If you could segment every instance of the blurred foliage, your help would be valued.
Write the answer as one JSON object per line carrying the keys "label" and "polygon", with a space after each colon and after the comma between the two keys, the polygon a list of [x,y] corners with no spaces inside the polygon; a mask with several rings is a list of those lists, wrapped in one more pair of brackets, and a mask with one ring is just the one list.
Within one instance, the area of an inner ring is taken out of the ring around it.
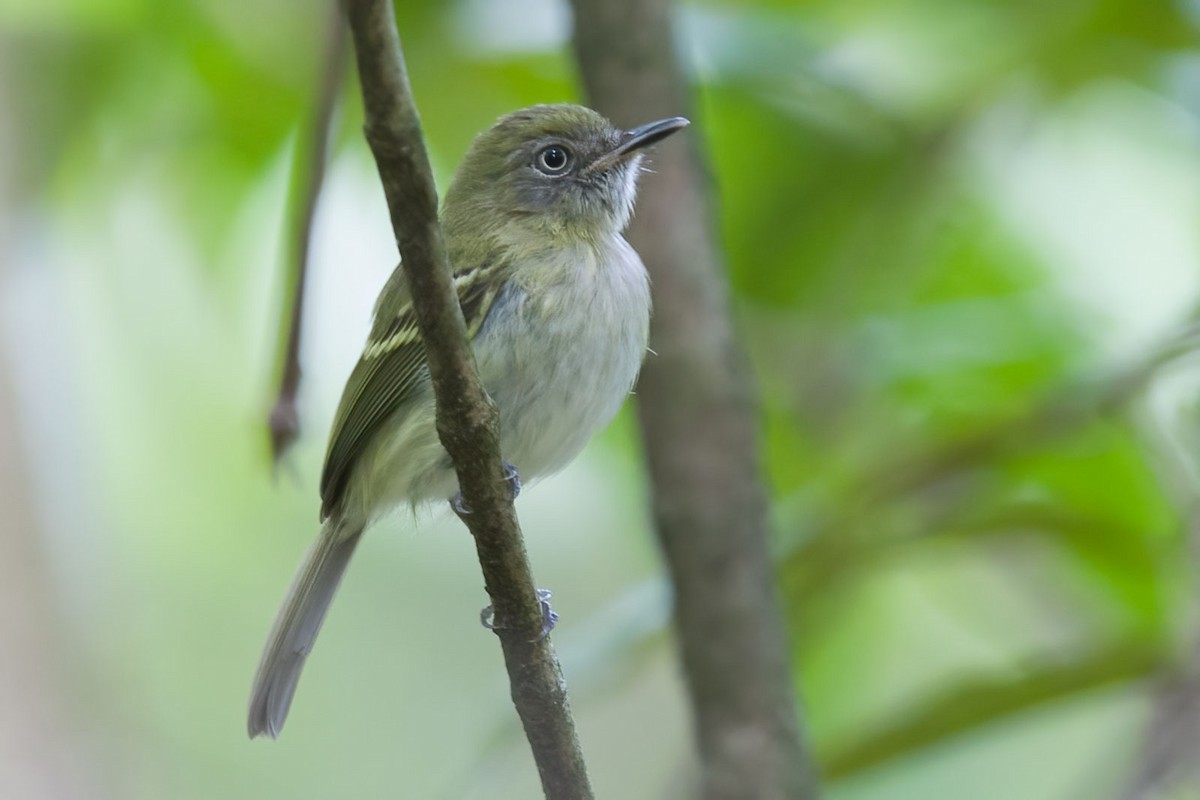
{"label": "blurred foliage", "polygon": [[[680,47],[696,78],[699,134],[711,155],[736,310],[762,386],[764,458],[772,490],[779,572],[806,719],[835,799],[1117,797],[1138,764],[1159,676],[1181,673],[1197,627],[1197,301],[1200,297],[1200,59],[1195,1],[714,0],[680,5]],[[313,520],[323,430],[392,257],[382,201],[362,141],[352,80],[339,110],[329,190],[319,207],[305,383],[306,435],[279,485],[271,485],[262,420],[270,401],[292,151],[314,101],[326,13],[317,2],[0,0],[0,113],[21,122],[0,145],[8,191],[7,272],[0,270],[1,345],[15,377],[54,588],[64,609],[57,634],[76,658],[68,680],[63,742],[88,754],[95,797],[529,797],[536,780],[508,708],[495,645],[469,628],[483,597],[464,537],[444,520],[435,535],[380,531],[356,566],[315,656],[284,739],[273,747],[241,741],[241,704],[268,621]],[[558,589],[561,645],[598,790],[607,797],[686,796],[688,732],[647,525],[633,425],[623,418],[583,463],[521,503],[542,582]],[[576,98],[566,6],[547,0],[400,4],[400,30],[442,186],[473,134],[515,106]],[[1161,797],[1200,797],[1200,777],[1172,776]]]}

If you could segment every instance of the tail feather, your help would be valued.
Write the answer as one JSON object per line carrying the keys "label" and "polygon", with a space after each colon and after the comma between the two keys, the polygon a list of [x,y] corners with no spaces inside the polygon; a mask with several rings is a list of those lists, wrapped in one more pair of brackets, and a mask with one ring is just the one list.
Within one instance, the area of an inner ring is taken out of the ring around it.
{"label": "tail feather", "polygon": [[251,739],[263,734],[276,739],[283,726],[306,658],[314,643],[328,609],[362,532],[362,527],[349,529],[330,518],[306,556],[279,612],[261,659],[252,690],[248,716],[248,731]]}

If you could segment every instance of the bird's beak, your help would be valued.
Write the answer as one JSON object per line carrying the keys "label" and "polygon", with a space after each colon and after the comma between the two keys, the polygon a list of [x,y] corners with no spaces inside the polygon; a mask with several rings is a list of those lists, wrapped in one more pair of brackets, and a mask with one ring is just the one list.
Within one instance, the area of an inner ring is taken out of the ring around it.
{"label": "bird's beak", "polygon": [[603,171],[637,151],[658,142],[690,124],[688,119],[681,117],[674,117],[646,124],[623,133],[617,146],[609,152],[601,156],[587,167],[587,172]]}

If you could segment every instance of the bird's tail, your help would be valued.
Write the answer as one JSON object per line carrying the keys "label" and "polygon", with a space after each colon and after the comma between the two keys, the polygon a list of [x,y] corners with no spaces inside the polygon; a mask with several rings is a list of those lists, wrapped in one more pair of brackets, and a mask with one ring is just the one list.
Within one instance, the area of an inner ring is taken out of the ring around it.
{"label": "bird's tail", "polygon": [[263,735],[277,737],[285,721],[305,660],[313,645],[334,595],[363,530],[363,526],[349,527],[330,518],[309,550],[280,610],[263,653],[253,686],[248,713],[248,731],[251,738]]}

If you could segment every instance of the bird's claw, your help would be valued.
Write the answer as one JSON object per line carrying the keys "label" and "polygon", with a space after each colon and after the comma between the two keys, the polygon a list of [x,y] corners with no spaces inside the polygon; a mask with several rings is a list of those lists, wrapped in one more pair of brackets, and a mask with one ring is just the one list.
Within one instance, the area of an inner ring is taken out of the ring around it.
{"label": "bird's claw", "polygon": [[[511,500],[515,500],[519,495],[522,488],[522,482],[517,468],[508,462],[503,462],[503,479],[508,483],[511,494]],[[459,517],[472,514],[472,510],[464,502],[460,490],[450,501],[453,509]]]}
{"label": "bird's claw", "polygon": [[539,641],[546,638],[555,627],[560,616],[553,609],[549,601],[552,596],[552,591],[545,589],[538,589],[536,593],[542,614],[543,626],[539,634],[534,641]]}
{"label": "bird's claw", "polygon": [[[552,596],[552,591],[545,589],[537,589],[536,594],[538,603],[542,613],[543,626],[539,634],[533,641],[539,641],[547,637],[555,627],[559,618],[558,614],[553,610],[549,601]],[[497,624],[494,618],[494,611],[492,606],[488,605],[480,612],[480,621],[482,626],[489,630],[494,631],[505,626]]]}
{"label": "bird's claw", "polygon": [[507,462],[503,462],[504,476],[505,481],[509,484],[511,495],[511,499],[515,501],[521,492],[522,486],[522,482],[517,468],[513,465]]}

